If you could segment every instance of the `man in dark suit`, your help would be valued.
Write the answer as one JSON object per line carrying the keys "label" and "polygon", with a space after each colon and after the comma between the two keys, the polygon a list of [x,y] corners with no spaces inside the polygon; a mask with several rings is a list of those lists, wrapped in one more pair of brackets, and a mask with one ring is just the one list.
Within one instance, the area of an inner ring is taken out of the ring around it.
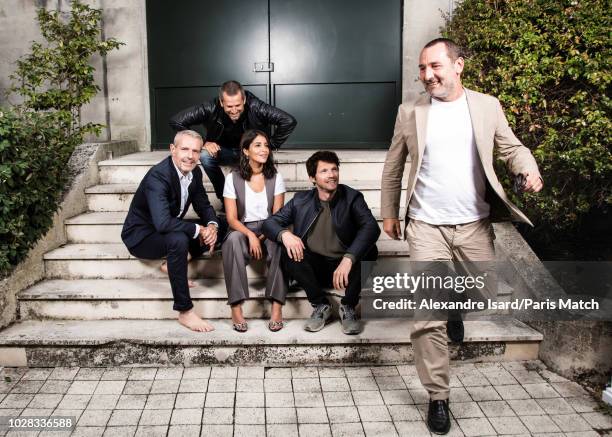
{"label": "man in dark suit", "polygon": [[[191,330],[202,332],[214,330],[209,323],[201,319],[194,311],[189,292],[187,269],[189,257],[196,257],[202,254],[206,245],[212,253],[217,239],[219,222],[204,190],[202,179],[202,172],[197,165],[203,142],[202,138],[196,131],[187,130],[177,133],[170,147],[171,155],[150,169],[141,182],[131,203],[123,228],[121,236],[130,253],[138,258],[149,259],[159,259],[167,256],[167,270],[174,299],[173,309],[179,312],[178,321]],[[194,223],[183,219],[191,203],[202,224]]]}

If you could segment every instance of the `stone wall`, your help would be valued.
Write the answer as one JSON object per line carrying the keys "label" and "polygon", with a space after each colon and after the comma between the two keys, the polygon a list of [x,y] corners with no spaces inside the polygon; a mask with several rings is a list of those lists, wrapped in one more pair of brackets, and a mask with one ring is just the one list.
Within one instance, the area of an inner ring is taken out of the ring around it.
{"label": "stone wall", "polygon": [[[106,38],[114,37],[126,44],[116,51],[110,52],[105,60],[98,56],[91,59],[95,69],[96,82],[102,89],[82,111],[83,121],[107,125],[100,136],[89,140],[107,141],[111,140],[137,140],[140,150],[149,150],[150,127],[146,50],[145,0],[88,0],[87,3],[94,7],[103,9],[103,33]],[[32,41],[42,41],[36,18],[36,8],[44,7],[50,10],[69,11],[69,2],[65,0],[3,0],[0,4],[0,105],[19,102],[15,95],[8,100],[5,94],[11,83],[9,77],[15,70],[15,60],[29,52]]]}

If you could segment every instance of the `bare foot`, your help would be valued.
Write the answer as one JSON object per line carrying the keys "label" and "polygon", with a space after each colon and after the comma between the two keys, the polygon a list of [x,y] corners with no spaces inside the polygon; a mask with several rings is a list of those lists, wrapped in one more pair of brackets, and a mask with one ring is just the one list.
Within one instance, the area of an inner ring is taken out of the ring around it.
{"label": "bare foot", "polygon": [[192,309],[184,312],[179,312],[178,320],[180,324],[186,327],[191,330],[198,332],[206,332],[213,331],[214,327],[209,323],[202,319]]}
{"label": "bare foot", "polygon": [[[168,274],[167,262],[163,262],[160,266],[160,269],[163,273]],[[188,280],[188,287],[191,288],[195,287],[196,285],[197,284],[193,281],[192,280]]]}

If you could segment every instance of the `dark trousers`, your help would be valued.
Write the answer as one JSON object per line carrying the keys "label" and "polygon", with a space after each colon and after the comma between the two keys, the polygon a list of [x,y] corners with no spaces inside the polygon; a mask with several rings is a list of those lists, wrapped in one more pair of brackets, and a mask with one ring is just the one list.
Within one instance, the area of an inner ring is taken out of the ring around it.
{"label": "dark trousers", "polygon": [[212,157],[206,150],[202,150],[200,157],[200,161],[207,176],[213,185],[216,196],[219,200],[223,200],[223,190],[225,181],[225,177],[220,167],[222,165],[235,165],[239,159],[239,153],[238,149],[233,149],[221,147],[216,157]]}
{"label": "dark trousers", "polygon": [[[295,279],[298,283],[306,292],[309,302],[314,306],[321,304],[329,304],[329,301],[323,289],[332,287],[333,277],[333,273],[341,262],[343,258],[329,258],[313,252],[306,248],[304,251],[304,257],[302,261],[298,262],[293,260],[289,257],[285,248],[283,248],[282,260],[283,266],[288,275]],[[358,303],[360,298],[361,288],[361,262],[356,262],[352,266],[348,279],[348,285],[345,291],[345,295],[341,300],[341,304],[355,307]],[[376,256],[374,251],[370,251],[361,261],[376,261]]]}
{"label": "dark trousers", "polygon": [[187,273],[187,256],[189,252],[194,258],[200,256],[203,252],[205,248],[200,245],[199,238],[194,239],[182,232],[171,232],[166,234],[154,233],[152,234],[130,250],[130,252],[133,256],[144,259],[159,259],[167,256],[168,274],[173,295],[174,301],[173,309],[177,311],[186,311],[194,307],[189,292]]}

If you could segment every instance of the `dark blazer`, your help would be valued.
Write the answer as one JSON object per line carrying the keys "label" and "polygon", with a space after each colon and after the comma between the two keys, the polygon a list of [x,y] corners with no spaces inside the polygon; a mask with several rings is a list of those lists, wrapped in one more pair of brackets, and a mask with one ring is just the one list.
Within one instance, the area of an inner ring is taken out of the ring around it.
{"label": "dark blazer", "polygon": [[[358,262],[372,250],[377,254],[376,242],[380,234],[380,229],[365,200],[362,193],[343,184],[339,184],[337,191],[330,203],[332,219],[338,238],[345,247],[347,252],[353,255]],[[263,231],[267,238],[277,242],[279,233],[290,225],[293,225],[293,233],[301,238],[305,245],[307,233],[317,217],[321,209],[317,188],[297,193],[284,207],[264,221]]]}
{"label": "dark blazer", "polygon": [[179,178],[171,157],[168,157],[150,169],[141,182],[132,200],[121,234],[122,239],[129,250],[141,242],[146,237],[156,232],[163,234],[171,232],[183,232],[193,239],[196,229],[196,224],[182,219],[192,203],[195,211],[203,224],[219,221],[209,201],[203,186],[201,170],[197,165],[192,172],[193,178],[188,188],[188,196],[184,210],[180,212],[181,192]]}
{"label": "dark blazer", "polygon": [[[293,116],[280,109],[263,102],[250,92],[245,92],[246,101],[245,105],[244,130],[251,129],[256,129],[266,132],[270,139],[270,146],[274,149],[279,148],[286,140],[295,128],[297,122]],[[218,141],[221,137],[224,129],[222,118],[224,111],[220,105],[219,98],[214,99],[186,109],[172,116],[169,122],[171,128],[175,131],[180,131],[188,129],[195,125],[204,125],[206,132],[205,141]],[[271,126],[275,126],[274,135],[271,136]]]}

